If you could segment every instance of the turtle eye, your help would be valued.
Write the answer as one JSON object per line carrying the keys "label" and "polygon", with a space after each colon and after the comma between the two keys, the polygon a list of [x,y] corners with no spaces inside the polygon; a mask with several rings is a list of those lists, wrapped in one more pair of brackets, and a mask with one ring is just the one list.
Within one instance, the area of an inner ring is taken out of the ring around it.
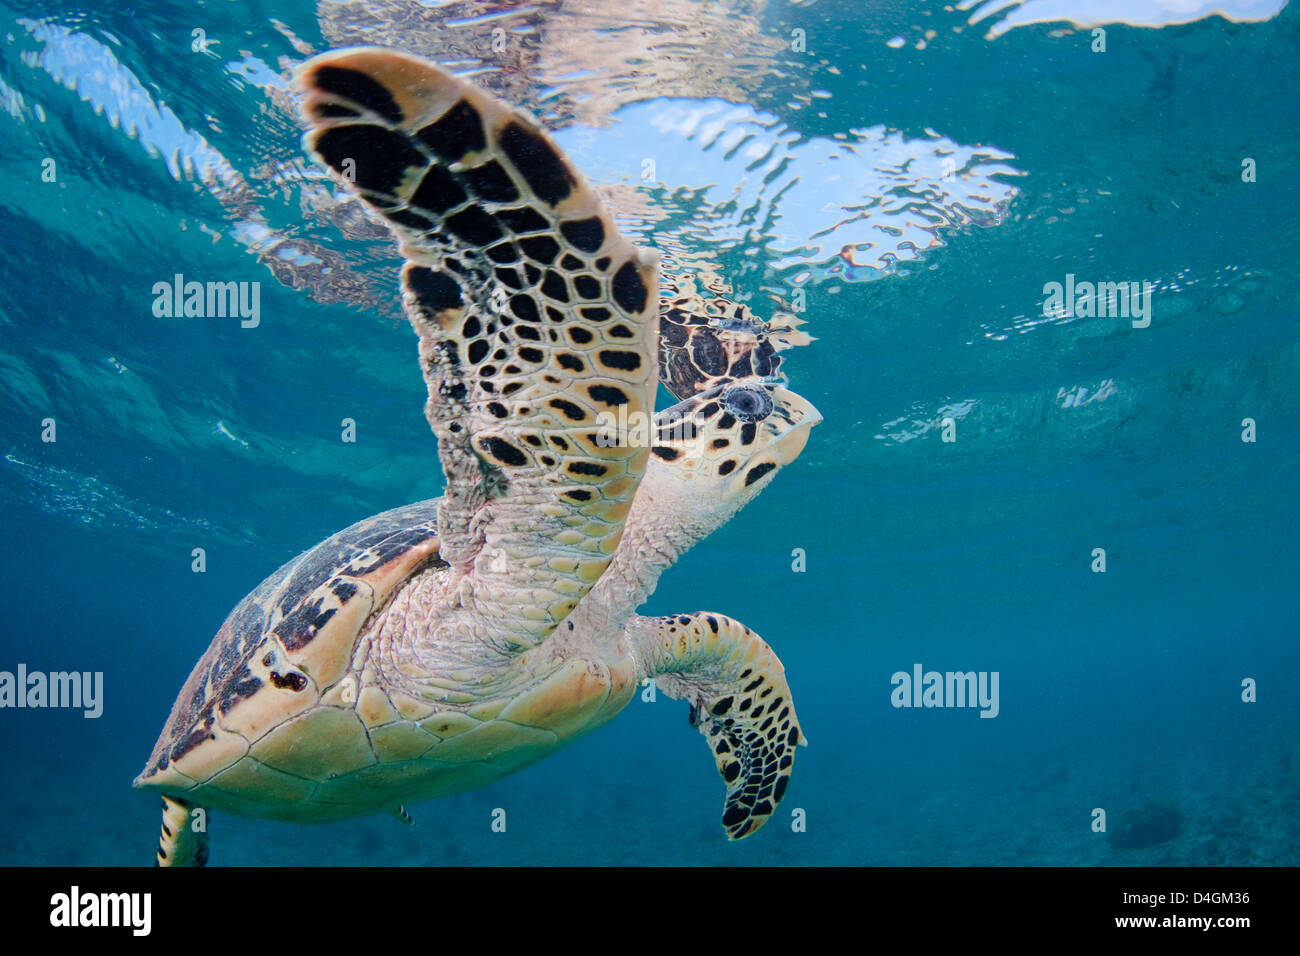
{"label": "turtle eye", "polygon": [[722,403],[726,410],[736,418],[745,422],[756,422],[768,416],[773,408],[773,400],[765,388],[754,386],[733,386],[722,395]]}

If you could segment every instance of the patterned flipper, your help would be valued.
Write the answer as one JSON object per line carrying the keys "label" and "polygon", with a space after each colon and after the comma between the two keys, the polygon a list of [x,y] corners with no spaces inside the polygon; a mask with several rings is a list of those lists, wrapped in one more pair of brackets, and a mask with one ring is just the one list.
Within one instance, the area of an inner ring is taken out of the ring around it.
{"label": "patterned flipper", "polygon": [[796,746],[804,743],[781,661],[763,639],[740,623],[720,614],[700,612],[689,615],[636,619],[628,626],[636,652],[642,656],[644,669],[667,696],[690,702],[692,719],[708,742],[727,790],[722,823],[730,840],[741,839],[761,829],[783,797],[792,771]]}
{"label": "patterned flipper", "polygon": [[204,867],[208,861],[209,843],[206,828],[206,813],[200,828],[196,829],[192,814],[195,808],[185,801],[165,795],[162,799],[163,819],[155,864],[159,867]]}
{"label": "patterned flipper", "polygon": [[607,419],[653,414],[658,297],[656,257],[624,240],[595,194],[532,119],[426,61],[376,47],[316,56],[298,71],[309,149],[341,184],[382,214],[401,242],[405,310],[420,338],[420,360],[430,395],[425,412],[437,439],[447,487],[439,513],[441,555],[460,575],[460,599],[476,637],[510,653],[537,644],[563,619],[604,571],[621,538],[625,517],[646,464],[647,448],[608,445],[596,426]]}

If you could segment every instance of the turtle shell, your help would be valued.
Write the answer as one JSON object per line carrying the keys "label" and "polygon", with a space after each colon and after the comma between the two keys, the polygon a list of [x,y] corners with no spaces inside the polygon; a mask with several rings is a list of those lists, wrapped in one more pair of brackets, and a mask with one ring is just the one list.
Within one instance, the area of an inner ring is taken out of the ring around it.
{"label": "turtle shell", "polygon": [[134,784],[166,790],[186,790],[239,759],[259,734],[317,704],[321,695],[347,672],[356,643],[366,623],[412,575],[429,567],[447,567],[439,558],[436,499],[393,509],[352,525],[295,558],[267,578],[232,611],[183,686],[149,760]]}

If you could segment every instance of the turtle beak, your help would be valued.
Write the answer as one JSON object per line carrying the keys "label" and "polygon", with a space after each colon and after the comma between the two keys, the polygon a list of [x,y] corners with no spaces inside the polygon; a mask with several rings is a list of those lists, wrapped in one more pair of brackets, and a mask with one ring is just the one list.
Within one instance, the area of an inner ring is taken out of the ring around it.
{"label": "turtle beak", "polygon": [[775,442],[773,453],[779,466],[785,466],[793,462],[801,453],[806,445],[812,427],[822,422],[823,418],[821,414],[811,403],[794,393],[779,389],[783,394],[781,404],[796,420],[784,435]]}

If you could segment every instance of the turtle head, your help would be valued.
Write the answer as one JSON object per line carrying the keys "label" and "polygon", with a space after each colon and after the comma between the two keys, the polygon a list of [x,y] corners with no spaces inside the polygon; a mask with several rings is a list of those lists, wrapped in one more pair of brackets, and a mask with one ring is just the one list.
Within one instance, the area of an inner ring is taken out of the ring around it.
{"label": "turtle head", "polygon": [[703,522],[715,528],[755,497],[783,466],[790,464],[803,451],[811,428],[823,419],[814,405],[788,389],[756,377],[718,385],[657,414],[652,469],[667,471],[691,504],[690,511],[717,519]]}

